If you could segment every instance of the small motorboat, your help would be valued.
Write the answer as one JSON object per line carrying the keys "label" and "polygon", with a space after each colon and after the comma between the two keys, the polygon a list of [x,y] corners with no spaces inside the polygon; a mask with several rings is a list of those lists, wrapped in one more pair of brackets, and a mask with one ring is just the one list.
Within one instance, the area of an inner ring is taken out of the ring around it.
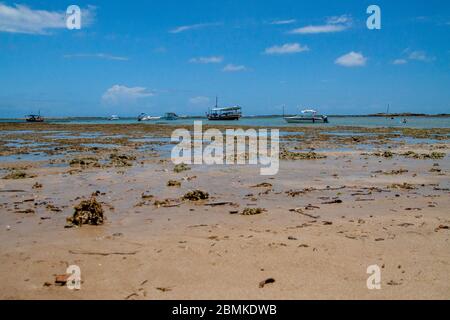
{"label": "small motorboat", "polygon": [[289,123],[304,123],[308,122],[315,123],[328,123],[328,117],[324,115],[317,115],[317,110],[308,109],[306,110],[302,110],[301,113],[303,114],[290,117],[284,117],[285,121]]}
{"label": "small motorboat", "polygon": [[151,116],[144,114],[146,113],[141,113],[138,117],[138,121],[146,121],[157,120],[161,119],[161,117]]}

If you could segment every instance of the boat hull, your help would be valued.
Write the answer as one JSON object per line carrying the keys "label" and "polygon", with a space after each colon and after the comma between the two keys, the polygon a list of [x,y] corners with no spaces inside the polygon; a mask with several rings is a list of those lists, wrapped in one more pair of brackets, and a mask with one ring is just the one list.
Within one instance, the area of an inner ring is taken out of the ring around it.
{"label": "boat hull", "polygon": [[218,116],[213,115],[209,115],[207,116],[208,120],[213,121],[228,121],[239,120],[241,116],[242,115],[216,115]]}
{"label": "boat hull", "polygon": [[160,117],[144,117],[142,118],[138,118],[138,121],[146,121],[159,120],[162,118]]}
{"label": "boat hull", "polygon": [[163,120],[172,121],[178,120],[178,117],[171,116],[169,117],[164,117],[162,118]]}
{"label": "boat hull", "polygon": [[174,113],[170,112],[171,113],[166,113],[164,117],[160,118],[164,120],[173,121],[178,120],[179,116]]}
{"label": "boat hull", "polygon": [[324,117],[288,117],[284,118],[287,123],[328,123],[328,118]]}

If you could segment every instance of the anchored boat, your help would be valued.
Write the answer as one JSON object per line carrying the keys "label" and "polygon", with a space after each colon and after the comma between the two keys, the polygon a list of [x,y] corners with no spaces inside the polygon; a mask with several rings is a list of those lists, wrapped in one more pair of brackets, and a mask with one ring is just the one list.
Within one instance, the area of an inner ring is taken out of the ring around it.
{"label": "anchored boat", "polygon": [[315,110],[310,109],[306,110],[302,110],[300,115],[298,115],[290,117],[284,117],[285,121],[289,123],[305,123],[309,122],[314,123],[328,123],[328,117],[324,115],[317,115],[317,111]]}
{"label": "anchored boat", "polygon": [[44,122],[44,118],[40,115],[40,111],[38,115],[30,115],[26,116],[26,122]]}
{"label": "anchored boat", "polygon": [[242,108],[238,106],[228,107],[219,108],[218,105],[218,101],[216,96],[216,106],[207,113],[206,115],[209,121],[210,120],[215,121],[238,120],[241,118],[242,114]]}
{"label": "anchored boat", "polygon": [[141,113],[138,117],[138,121],[144,121],[157,120],[161,119],[161,117],[151,116],[146,115],[145,113]]}
{"label": "anchored boat", "polygon": [[178,119],[179,118],[177,114],[172,112],[168,112],[168,114],[167,112],[163,118],[165,120],[173,121]]}

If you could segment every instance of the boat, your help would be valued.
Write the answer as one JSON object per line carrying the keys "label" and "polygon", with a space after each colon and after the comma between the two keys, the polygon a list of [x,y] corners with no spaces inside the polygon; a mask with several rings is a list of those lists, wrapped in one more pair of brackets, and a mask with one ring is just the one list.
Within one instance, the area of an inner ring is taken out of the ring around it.
{"label": "boat", "polygon": [[165,114],[163,118],[165,120],[169,120],[171,121],[176,120],[180,117],[175,113],[171,112],[169,112]]}
{"label": "boat", "polygon": [[146,113],[141,113],[138,117],[138,121],[146,121],[157,120],[161,119],[161,117],[151,116],[144,114]]}
{"label": "boat", "polygon": [[44,122],[44,118],[40,115],[40,111],[38,115],[30,115],[26,116],[26,122],[36,122],[34,123]]}
{"label": "boat", "polygon": [[303,123],[307,122],[318,123],[328,123],[328,117],[324,115],[317,115],[317,110],[308,109],[306,110],[302,110],[301,113],[303,114],[289,117],[284,117],[285,121],[289,123]]}
{"label": "boat", "polygon": [[242,108],[238,106],[227,107],[219,108],[218,105],[218,100],[216,96],[216,103],[215,107],[210,110],[206,115],[208,119],[209,120],[213,121],[234,120],[239,120],[242,116],[242,111],[241,113]]}
{"label": "boat", "polygon": [[108,120],[112,121],[117,120],[121,119],[118,117],[120,116],[115,115],[111,115]]}

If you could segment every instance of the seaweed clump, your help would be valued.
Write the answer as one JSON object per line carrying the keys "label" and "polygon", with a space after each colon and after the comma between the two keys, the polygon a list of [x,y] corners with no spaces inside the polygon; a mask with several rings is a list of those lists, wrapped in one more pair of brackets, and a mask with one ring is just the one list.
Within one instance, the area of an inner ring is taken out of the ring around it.
{"label": "seaweed clump", "polygon": [[32,186],[32,189],[39,189],[43,187],[43,185],[41,183],[37,182]]}
{"label": "seaweed clump", "polygon": [[381,157],[388,158],[392,158],[394,155],[394,153],[390,151],[385,151],[381,152],[376,152],[371,155]]}
{"label": "seaweed clump", "polygon": [[173,170],[174,172],[179,173],[181,172],[190,170],[190,167],[184,163],[179,164],[175,165],[174,169]]}
{"label": "seaweed clump", "polygon": [[31,175],[23,171],[16,171],[12,172],[3,177],[3,179],[23,179],[36,177],[33,175]]}
{"label": "seaweed clump", "polygon": [[113,153],[115,154],[110,154],[110,163],[112,166],[119,167],[128,167],[133,165],[129,162],[136,160],[136,157],[134,156],[123,154],[119,154]]}
{"label": "seaweed clump", "polygon": [[393,153],[390,151],[384,151],[381,155],[382,157],[387,158],[391,158],[393,157]]}
{"label": "seaweed clump", "polygon": [[266,211],[266,209],[258,208],[245,208],[241,214],[242,215],[249,216],[253,215],[257,215],[261,214]]}
{"label": "seaweed clump", "polygon": [[154,204],[154,206],[158,208],[160,207],[164,207],[177,206],[176,204],[172,205],[172,200],[170,199],[165,199],[163,200],[155,200],[153,204]]}
{"label": "seaweed clump", "polygon": [[400,168],[402,169],[387,171],[389,172],[381,172],[385,175],[399,175],[405,173],[406,173],[409,171],[405,169]]}
{"label": "seaweed clump", "polygon": [[190,191],[183,196],[181,200],[197,201],[209,199],[209,194],[206,192],[199,190],[193,190],[195,191]]}
{"label": "seaweed clump", "polygon": [[420,154],[413,151],[409,151],[404,153],[401,155],[410,158],[426,160],[427,159],[432,159],[436,160],[443,159],[446,155],[445,153],[439,152],[432,152],[428,154],[424,153]]}
{"label": "seaweed clump", "polygon": [[84,157],[82,158],[78,158],[72,159],[69,163],[70,166],[73,167],[80,167],[85,168],[96,167],[100,167],[100,165],[97,158],[93,157]]}
{"label": "seaweed clump", "polygon": [[269,183],[265,182],[258,184],[254,186],[251,187],[253,188],[269,188],[273,187],[273,185]]}
{"label": "seaweed clump", "polygon": [[416,189],[413,185],[405,182],[403,184],[395,183],[389,186],[389,188],[394,189],[400,189],[411,190]]}
{"label": "seaweed clump", "polygon": [[310,152],[304,153],[292,152],[287,150],[283,150],[280,154],[280,158],[284,160],[312,160],[323,159],[327,157],[325,156],[312,151]]}
{"label": "seaweed clump", "polygon": [[104,212],[100,203],[96,201],[97,200],[93,197],[89,200],[81,201],[78,205],[74,207],[74,212],[73,216],[67,218],[67,222],[69,223],[69,227],[72,226],[77,226],[81,227],[83,224],[94,225],[102,225],[105,219],[104,216]]}
{"label": "seaweed clump", "polygon": [[181,187],[181,182],[174,180],[169,180],[167,184],[168,187]]}

